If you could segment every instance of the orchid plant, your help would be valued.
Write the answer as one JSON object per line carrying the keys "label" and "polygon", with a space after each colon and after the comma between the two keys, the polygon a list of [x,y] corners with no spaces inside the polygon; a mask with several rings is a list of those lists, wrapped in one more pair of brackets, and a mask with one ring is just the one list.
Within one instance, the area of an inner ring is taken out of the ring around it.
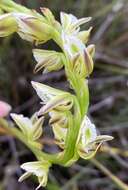
{"label": "orchid plant", "polygon": [[[60,24],[55,18],[51,11],[47,8],[41,8],[41,13],[36,12],[35,10],[31,10],[10,0],[0,0],[0,37],[5,37],[15,32],[18,33],[21,38],[30,42],[37,46],[46,42],[49,40],[53,40],[60,48],[62,52],[58,52],[53,50],[38,49],[33,49],[33,55],[37,63],[35,67],[35,73],[41,70],[45,73],[56,71],[64,68],[67,79],[73,92],[74,93],[67,92],[47,86],[38,82],[32,81],[31,84],[44,105],[30,118],[25,117],[14,113],[11,114],[12,119],[14,120],[19,128],[11,128],[14,135],[16,137],[20,140],[33,152],[37,159],[35,162],[24,163],[21,167],[26,172],[20,177],[19,181],[22,181],[31,175],[37,176],[39,183],[37,189],[47,184],[48,172],[52,164],[58,164],[64,166],[69,166],[78,160],[80,157],[84,159],[91,159],[96,153],[98,149],[104,141],[112,140],[113,137],[106,135],[98,135],[94,124],[90,120],[87,115],[89,103],[89,98],[88,81],[87,79],[93,70],[93,58],[95,51],[95,47],[93,44],[86,46],[88,41],[92,27],[84,31],[80,31],[80,26],[88,22],[92,19],[89,17],[79,19],[73,15],[61,12],[60,17]],[[49,123],[53,131],[55,142],[60,149],[60,151],[56,153],[47,153],[42,150],[42,146],[39,140],[43,134],[43,128],[45,117],[48,113],[49,117]]]}

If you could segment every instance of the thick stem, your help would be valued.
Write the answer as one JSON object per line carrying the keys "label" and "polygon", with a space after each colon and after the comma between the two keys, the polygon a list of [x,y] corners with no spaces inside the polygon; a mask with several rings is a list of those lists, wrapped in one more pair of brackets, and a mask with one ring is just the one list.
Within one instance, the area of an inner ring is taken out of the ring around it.
{"label": "thick stem", "polygon": [[63,156],[60,160],[61,160],[61,163],[65,165],[67,161],[68,162],[71,158],[72,159],[75,153],[75,147],[77,139],[79,132],[80,127],[81,115],[79,107],[79,104],[76,97],[74,97],[74,114],[73,116],[70,112],[70,118],[68,131],[66,139],[65,148]]}
{"label": "thick stem", "polygon": [[72,122],[70,122],[70,124],[67,135],[66,141],[66,145],[65,150],[63,156],[61,160],[61,163],[65,164],[67,162],[71,159],[72,159],[75,154],[76,149],[76,145],[78,137],[81,124],[82,120],[84,116],[87,112],[89,103],[89,96],[88,85],[85,79],[79,77],[73,72],[72,72],[70,64],[70,60],[69,60],[67,55],[65,53],[65,57],[64,62],[66,74],[71,86],[72,86],[74,90],[76,95],[74,99],[74,105],[75,113],[72,118]]}

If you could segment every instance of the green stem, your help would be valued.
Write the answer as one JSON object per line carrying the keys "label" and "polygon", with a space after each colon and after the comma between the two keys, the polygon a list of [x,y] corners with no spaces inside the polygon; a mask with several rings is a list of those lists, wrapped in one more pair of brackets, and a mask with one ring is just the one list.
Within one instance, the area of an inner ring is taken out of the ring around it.
{"label": "green stem", "polygon": [[26,138],[20,130],[19,130],[15,127],[13,127],[9,126],[8,122],[5,119],[1,118],[0,119],[0,126],[5,129],[8,133],[18,139],[30,149],[38,160],[43,160],[41,159],[45,160],[43,159],[50,161],[50,162],[56,164],[60,164],[61,166],[62,162],[60,158],[60,154],[58,153],[54,154],[50,154],[42,152],[41,150],[34,147],[30,144],[29,143]]}
{"label": "green stem", "polygon": [[8,133],[18,139],[30,149],[38,160],[45,159],[50,161],[50,162],[54,161],[53,162],[57,163],[56,159],[57,155],[55,154],[56,155],[52,155],[42,152],[41,150],[34,147],[30,144],[29,143],[26,138],[20,130],[19,130],[15,127],[13,127],[9,126],[8,122],[5,119],[1,118],[0,119],[0,126],[4,128],[6,130],[7,130]]}
{"label": "green stem", "polygon": [[79,104],[76,97],[74,97],[74,117],[70,112],[70,118],[68,132],[67,134],[64,153],[62,158],[60,158],[61,163],[65,165],[67,161],[68,162],[71,158],[72,159],[75,153],[75,148],[77,147],[75,147],[77,139],[79,133],[80,125],[81,115],[79,107]]}
{"label": "green stem", "polygon": [[70,84],[74,90],[78,101],[79,103],[82,117],[83,119],[83,117],[87,112],[89,104],[89,96],[88,83],[86,79],[82,78],[74,72],[72,68],[71,67],[72,63],[70,62],[69,57],[65,51],[63,50],[65,55],[63,59],[63,62],[65,66],[65,71]]}
{"label": "green stem", "polygon": [[44,156],[47,157],[47,155],[40,150],[36,148],[35,148],[30,144],[29,143],[26,138],[23,134],[23,133],[19,131],[21,130],[19,130],[15,127],[8,126],[10,125],[8,123],[5,119],[1,118],[0,119],[0,126],[4,128],[6,131],[7,129],[7,132],[18,139],[26,145],[34,154],[38,159],[40,156],[40,155],[44,157]]}
{"label": "green stem", "polygon": [[60,159],[61,163],[65,164],[74,157],[76,149],[76,144],[78,137],[81,124],[82,120],[84,116],[87,112],[89,103],[89,95],[88,86],[85,80],[79,77],[71,70],[71,66],[70,61],[68,57],[64,51],[65,55],[64,60],[63,60],[65,67],[65,71],[68,79],[76,94],[76,95],[74,98],[74,105],[75,113],[72,118],[73,121],[71,122],[68,130],[66,141],[65,150],[62,158]]}
{"label": "green stem", "polygon": [[0,8],[1,8],[5,11],[10,12],[15,11],[16,12],[29,13],[32,11],[23,6],[18,4],[11,0],[0,0]]}

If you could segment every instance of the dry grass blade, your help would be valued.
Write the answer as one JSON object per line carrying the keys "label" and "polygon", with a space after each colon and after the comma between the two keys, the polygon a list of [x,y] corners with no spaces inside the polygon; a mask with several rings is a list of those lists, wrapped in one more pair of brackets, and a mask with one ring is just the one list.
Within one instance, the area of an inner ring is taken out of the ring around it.
{"label": "dry grass blade", "polygon": [[126,184],[113,174],[110,172],[112,171],[110,171],[103,165],[98,161],[97,160],[93,158],[91,161],[95,166],[99,169],[113,181],[120,189],[124,190],[128,190],[128,185]]}

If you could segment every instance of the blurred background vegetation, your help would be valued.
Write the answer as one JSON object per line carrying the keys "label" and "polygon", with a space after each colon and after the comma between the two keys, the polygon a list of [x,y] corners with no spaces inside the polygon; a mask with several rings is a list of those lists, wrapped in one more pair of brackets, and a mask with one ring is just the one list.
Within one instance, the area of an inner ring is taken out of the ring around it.
{"label": "blurred background vegetation", "polygon": [[[74,14],[79,17],[91,16],[92,20],[90,24],[83,27],[83,29],[87,28],[91,25],[93,28],[89,44],[92,43],[96,44],[95,65],[94,71],[89,79],[90,95],[90,105],[89,112],[90,116],[96,125],[98,129],[103,134],[113,135],[115,139],[100,150],[96,157],[104,166],[120,179],[128,184],[128,109],[128,27],[128,0],[17,0],[17,2],[30,8],[39,10],[39,7],[47,7],[51,9],[58,19],[60,11],[63,11]],[[12,112],[21,113],[29,116],[39,108],[39,100],[35,94],[31,86],[30,81],[35,80],[57,87],[68,90],[68,85],[63,70],[60,71],[42,75],[41,73],[34,75],[33,70],[35,63],[31,52],[33,45],[20,39],[17,35],[14,35],[4,39],[0,39],[0,99],[5,101],[12,105]],[[111,180],[111,176],[104,175],[103,168],[100,171],[95,162],[80,160],[76,164],[69,168],[63,168],[59,166],[53,166],[50,172],[48,186],[47,184],[46,190],[56,190],[60,189],[65,190],[117,190],[121,188]],[[20,163],[34,159],[33,155],[19,142],[10,137],[4,136],[0,136],[0,190],[34,190],[37,184],[36,185],[36,178],[30,179],[20,184],[16,181],[22,172],[19,168]],[[47,150],[53,151],[53,147],[48,145],[53,144],[48,136],[44,141]],[[41,47],[50,49],[57,48],[55,44],[50,42],[39,47]]]}

